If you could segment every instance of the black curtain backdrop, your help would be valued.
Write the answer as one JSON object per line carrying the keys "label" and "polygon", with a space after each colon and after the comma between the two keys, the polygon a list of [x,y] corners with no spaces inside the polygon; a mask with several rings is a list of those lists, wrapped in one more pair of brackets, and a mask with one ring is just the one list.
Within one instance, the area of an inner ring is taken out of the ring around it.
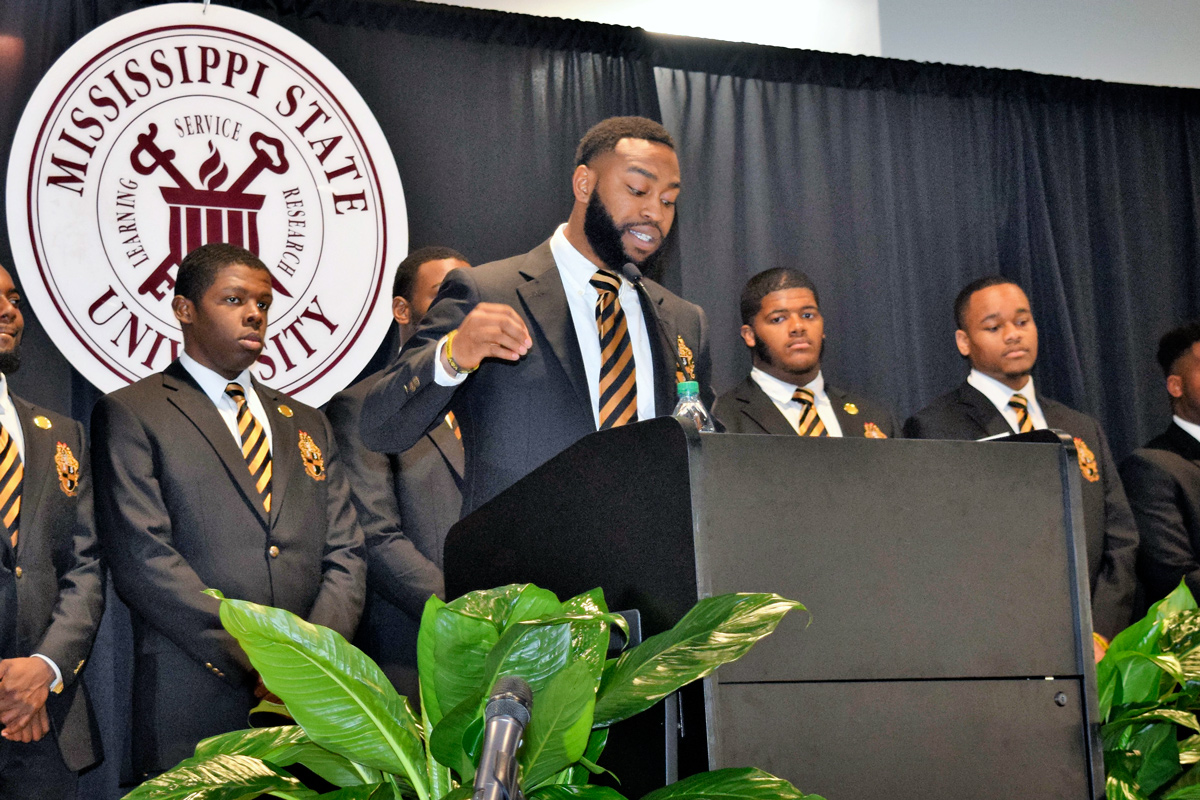
{"label": "black curtain backdrop", "polygon": [[[523,252],[546,238],[570,210],[569,177],[576,140],[592,123],[616,113],[659,117],[677,137],[685,184],[680,210],[678,250],[662,277],[667,285],[705,308],[712,324],[716,390],[727,389],[744,375],[749,363],[738,337],[737,296],[746,277],[769,266],[792,265],[808,271],[819,284],[828,340],[825,363],[828,379],[889,400],[902,417],[959,382],[966,371],[954,348],[950,303],[960,286],[980,274],[999,271],[1026,285],[1042,335],[1037,384],[1048,394],[1102,418],[1119,458],[1164,426],[1168,413],[1153,354],[1160,333],[1200,312],[1197,237],[1200,226],[1200,93],[650,35],[636,29],[455,8],[400,0],[248,0],[231,4],[275,20],[310,42],[342,69],[373,109],[396,155],[407,198],[411,245],[454,245],[476,263]],[[76,39],[114,16],[152,3],[111,0],[1,0],[0,5],[0,165],[7,166],[10,141],[25,103],[42,74]],[[128,619],[112,597],[88,670],[108,752],[106,763],[85,777],[81,797],[113,798],[124,750],[128,693]],[[68,365],[27,309],[26,367],[12,379],[15,392],[86,421],[98,393]],[[12,265],[6,229],[0,225],[0,262]],[[396,345],[382,344],[369,370],[380,367]]]}
{"label": "black curtain backdrop", "polygon": [[829,379],[890,401],[903,417],[961,381],[968,369],[953,344],[952,302],[959,289],[976,276],[999,272],[1023,284],[1030,296],[1041,335],[1036,379],[1040,391],[1101,418],[1119,458],[1161,430],[1169,418],[1162,378],[1153,357],[1160,334],[1200,312],[1197,269],[1200,92],[1119,85],[1010,72],[763,49],[758,61],[727,45],[659,46],[656,75],[665,124],[678,135],[686,197],[680,232],[683,294],[706,308],[713,324],[716,383],[726,387],[745,374],[750,362],[734,331],[741,324],[735,299],[747,277],[770,266],[795,266],[811,274],[820,290],[828,347],[823,366]]}

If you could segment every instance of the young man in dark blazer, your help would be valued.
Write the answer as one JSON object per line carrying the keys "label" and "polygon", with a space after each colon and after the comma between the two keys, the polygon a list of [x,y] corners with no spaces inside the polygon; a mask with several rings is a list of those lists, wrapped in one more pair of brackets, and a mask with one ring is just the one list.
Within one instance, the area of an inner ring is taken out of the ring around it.
{"label": "young man in dark blazer", "polygon": [[[365,535],[369,570],[367,602],[355,643],[378,663],[400,694],[418,701],[416,641],[424,604],[431,595],[444,596],[442,548],[447,532],[459,518],[464,457],[457,420],[451,413],[438,420],[417,443],[402,453],[377,453],[364,446],[359,431],[363,399],[382,374],[378,372],[332,398],[325,407],[350,481],[357,515]],[[447,247],[426,247],[413,252],[398,267],[394,282],[392,307],[402,347],[411,337],[431,305],[447,272],[470,266],[462,255]]]}
{"label": "young man in dark blazer", "polygon": [[1038,393],[1030,374],[1037,359],[1038,343],[1037,330],[1027,296],[1019,286],[1002,276],[989,276],[967,284],[955,300],[956,341],[960,354],[971,364],[971,373],[959,387],[938,398],[905,422],[904,433],[909,438],[969,440],[1046,428],[1060,429],[1074,438],[1080,469],[1094,630],[1107,640],[1130,623],[1136,587],[1135,566],[1138,544],[1137,529],[1104,434],[1096,420]]}
{"label": "young man in dark blazer", "polygon": [[363,540],[332,434],[322,413],[256,382],[249,372],[262,350],[273,291],[266,266],[248,250],[223,244],[207,244],[189,254],[180,265],[172,308],[183,332],[184,353],[164,371],[101,398],[92,415],[99,529],[117,591],[129,606],[134,630],[133,766],[139,778],[160,772],[189,757],[200,739],[247,726],[247,713],[266,692],[243,651],[220,624],[217,601],[202,593],[207,587],[221,590],[226,596],[279,607],[352,638],[362,609],[366,574]]}
{"label": "young man in dark blazer", "polygon": [[99,733],[82,673],[104,608],[103,578],[93,517],[91,469],[80,423],[29,403],[9,391],[8,378],[18,367],[23,325],[20,297],[8,272],[0,267],[0,798],[75,798],[78,772],[101,760]]}
{"label": "young man in dark blazer", "polygon": [[1157,358],[1164,373],[1174,419],[1166,430],[1123,461],[1120,470],[1141,537],[1138,564],[1145,591],[1144,605],[1148,606],[1165,596],[1184,579],[1193,593],[1200,598],[1200,322],[1192,322],[1166,333],[1160,341]]}
{"label": "young man in dark blazer", "polygon": [[795,269],[773,268],[752,276],[742,291],[740,306],[743,323],[740,333],[751,353],[753,366],[749,377],[718,399],[713,412],[728,432],[737,433],[848,437],[887,438],[896,436],[900,428],[892,412],[880,403],[826,383],[821,370],[821,358],[825,337],[817,290],[807,275]]}
{"label": "young man in dark blazer", "polygon": [[597,430],[669,413],[675,408],[677,381],[697,379],[706,403],[710,403],[710,358],[703,310],[634,273],[653,264],[671,233],[681,175],[671,136],[658,123],[639,117],[618,117],[599,123],[581,139],[571,180],[574,203],[568,220],[550,239],[525,255],[450,273],[424,322],[364,401],[362,431],[365,444],[380,451],[404,451],[450,410],[459,418],[465,451],[464,514],[470,512],[582,437]]}

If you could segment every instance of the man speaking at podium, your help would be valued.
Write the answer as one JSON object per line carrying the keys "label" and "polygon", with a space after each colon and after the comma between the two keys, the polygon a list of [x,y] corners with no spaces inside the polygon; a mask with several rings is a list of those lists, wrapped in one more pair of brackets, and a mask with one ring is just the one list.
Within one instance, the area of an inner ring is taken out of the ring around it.
{"label": "man speaking at podium", "polygon": [[461,422],[465,453],[464,516],[588,433],[671,413],[677,380],[697,379],[711,408],[710,361],[704,311],[638,274],[656,263],[671,232],[680,185],[680,170],[672,138],[659,123],[640,117],[615,117],[597,124],[580,140],[571,182],[574,203],[568,220],[548,240],[526,254],[447,275],[437,299],[420,328],[364,401],[362,439],[375,450],[402,451],[413,445],[448,408]]}

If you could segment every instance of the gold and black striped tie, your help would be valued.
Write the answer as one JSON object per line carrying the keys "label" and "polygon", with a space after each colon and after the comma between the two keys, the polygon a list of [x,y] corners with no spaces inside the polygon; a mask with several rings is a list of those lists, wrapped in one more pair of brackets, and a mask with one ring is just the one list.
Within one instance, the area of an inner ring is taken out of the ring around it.
{"label": "gold and black striped tie", "polygon": [[19,519],[22,493],[23,473],[23,463],[16,443],[6,428],[0,424],[0,519],[8,533],[13,549],[17,548]]}
{"label": "gold and black striped tie", "polygon": [[272,463],[269,444],[262,426],[249,409],[243,387],[237,383],[229,383],[225,391],[237,404],[237,426],[242,445],[242,453],[246,461],[257,490],[262,497],[263,507],[269,513],[271,509],[271,487]]}
{"label": "gold and black striped tie", "polygon": [[636,374],[632,343],[625,315],[619,300],[620,278],[609,272],[599,269],[589,282],[597,289],[596,315],[601,351],[601,362],[599,382],[599,429],[603,430],[637,421]]}
{"label": "gold and black striped tie", "polygon": [[1016,413],[1019,433],[1024,433],[1033,431],[1034,427],[1032,419],[1029,413],[1027,399],[1022,393],[1014,393],[1010,399],[1008,405],[1015,409]]}
{"label": "gold and black striped tie", "polygon": [[462,433],[453,411],[449,411],[445,416],[445,421],[448,427],[450,428],[457,440],[462,441]]}
{"label": "gold and black striped tie", "polygon": [[802,436],[821,437],[828,436],[824,423],[820,418],[815,407],[815,394],[807,388],[797,388],[791,399],[801,405],[801,412],[798,427],[798,433]]}

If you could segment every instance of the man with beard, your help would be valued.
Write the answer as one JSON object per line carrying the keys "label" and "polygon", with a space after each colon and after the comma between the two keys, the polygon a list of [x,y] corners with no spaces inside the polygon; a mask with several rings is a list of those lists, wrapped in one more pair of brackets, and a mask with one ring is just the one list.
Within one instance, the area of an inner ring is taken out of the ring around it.
{"label": "man with beard", "polygon": [[[1130,623],[1136,585],[1135,572],[1138,538],[1133,516],[1105,437],[1097,420],[1040,394],[1031,375],[1038,353],[1038,335],[1029,300],[1020,286],[1001,276],[988,276],[973,281],[961,290],[955,301],[956,343],[960,355],[970,363],[971,371],[961,385],[935,400],[905,422],[904,433],[907,438],[970,440],[1048,428],[1059,429],[1073,436],[1079,467],[1094,630],[1100,635],[1094,655],[1101,658],[1106,641]],[[1014,497],[1014,524],[1019,524],[1020,500]]]}
{"label": "man with beard", "polygon": [[740,307],[743,323],[740,333],[746,346],[751,349],[753,367],[748,378],[718,399],[713,412],[729,432],[736,433],[842,437],[890,438],[898,434],[899,426],[891,411],[878,403],[826,383],[820,366],[825,337],[816,287],[808,276],[794,269],[774,268],[757,274],[748,281],[741,295]]}
{"label": "man with beard", "polygon": [[8,272],[0,267],[0,797],[71,798],[76,796],[77,772],[100,761],[100,738],[81,671],[87,659],[104,607],[103,580],[93,514],[91,477],[82,426],[76,421],[31,404],[10,393],[7,379],[18,368],[23,325],[20,297]]}
{"label": "man with beard", "polygon": [[[461,487],[464,457],[457,418],[451,413],[440,418],[415,445],[401,453],[376,453],[364,446],[359,431],[363,399],[380,376],[378,372],[335,396],[325,408],[350,479],[352,495],[366,541],[368,568],[368,598],[354,643],[375,660],[400,694],[416,700],[418,691],[416,641],[424,605],[431,595],[445,596],[442,551],[447,532],[457,519],[462,502]],[[425,247],[411,253],[399,266],[394,279],[392,309],[402,346],[411,338],[433,301],[447,272],[471,267],[462,255],[448,247]]]}
{"label": "man with beard", "polygon": [[419,329],[368,396],[363,407],[362,436],[370,448],[387,451],[407,450],[449,408],[460,419],[465,455],[463,514],[470,512],[586,434],[672,412],[677,381],[698,379],[706,402],[711,402],[710,362],[703,310],[646,279],[641,290],[629,283],[627,263],[649,270],[671,233],[681,176],[672,138],[658,123],[639,117],[616,117],[600,122],[581,139],[571,180],[574,203],[568,220],[548,240],[527,254],[447,275],[437,300]]}

